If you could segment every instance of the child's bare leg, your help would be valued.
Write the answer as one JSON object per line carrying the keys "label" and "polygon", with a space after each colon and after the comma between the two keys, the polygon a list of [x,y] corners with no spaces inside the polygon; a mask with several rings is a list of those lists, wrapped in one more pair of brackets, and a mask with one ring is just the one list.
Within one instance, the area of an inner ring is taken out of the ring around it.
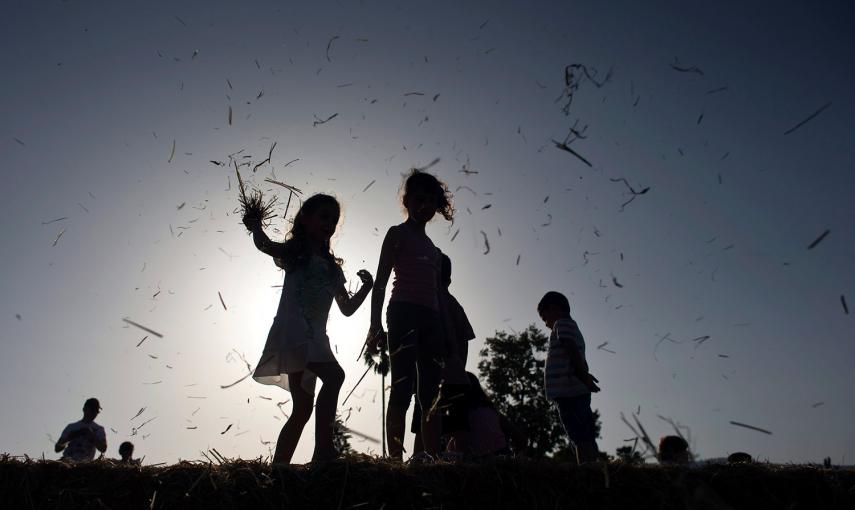
{"label": "child's bare leg", "polygon": [[[434,410],[433,400],[439,398],[438,393],[432,398],[429,397],[431,390],[427,389],[419,389],[419,401],[422,410],[421,415],[421,433],[424,451],[430,456],[435,457],[440,450],[440,441],[442,429],[442,423],[441,416]],[[420,386],[423,382],[419,376],[417,385]]]}
{"label": "child's bare leg", "polygon": [[406,425],[406,413],[408,408],[407,404],[401,405],[397,405],[390,402],[387,409],[386,421],[387,433],[387,438],[389,453],[389,457],[394,460],[402,460],[403,456],[403,442]]}
{"label": "child's bare leg", "polygon": [[421,430],[415,434],[415,437],[413,447],[413,456],[419,453],[424,452],[424,444],[422,440],[422,435]]}
{"label": "child's bare leg", "polygon": [[428,455],[435,457],[440,450],[441,422],[439,415],[435,414],[432,416],[425,414],[422,419],[422,431],[424,450]]}
{"label": "child's bare leg", "polygon": [[343,370],[337,362],[330,362],[326,363],[310,363],[307,367],[321,379],[322,386],[318,394],[316,405],[315,438],[315,446],[312,461],[318,461],[328,460],[336,457],[333,439],[333,430],[339,393],[344,381],[345,375]]}
{"label": "child's bare leg", "polygon": [[412,455],[414,456],[424,452],[424,445],[422,440],[421,425],[421,409],[418,400],[418,396],[415,394],[415,402],[413,414],[413,425],[412,429],[415,435],[414,439]]}
{"label": "child's bare leg", "polygon": [[288,374],[289,380],[289,385],[293,401],[292,413],[281,430],[278,438],[275,452],[272,461],[274,463],[290,463],[304,427],[312,413],[312,395],[303,390],[301,386],[302,373]]}

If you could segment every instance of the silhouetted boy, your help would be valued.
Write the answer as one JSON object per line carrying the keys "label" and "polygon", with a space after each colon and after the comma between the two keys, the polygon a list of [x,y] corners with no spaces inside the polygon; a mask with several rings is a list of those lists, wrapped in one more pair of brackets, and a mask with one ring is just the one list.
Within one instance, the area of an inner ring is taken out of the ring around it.
{"label": "silhouetted boy", "polygon": [[79,421],[70,424],[66,426],[55,446],[55,453],[63,452],[62,458],[74,461],[90,461],[95,459],[96,449],[103,453],[107,450],[106,436],[104,428],[94,422],[101,409],[99,402],[96,398],[90,398],[85,401],[83,409],[83,418]]}
{"label": "silhouetted boy", "polygon": [[596,461],[598,456],[594,415],[591,408],[591,392],[599,391],[596,378],[589,373],[585,355],[585,342],[578,326],[571,316],[569,302],[563,294],[551,290],[543,296],[537,307],[540,317],[551,331],[548,350],[544,370],[544,382],[546,397],[555,402],[562,423],[576,450],[578,464]]}

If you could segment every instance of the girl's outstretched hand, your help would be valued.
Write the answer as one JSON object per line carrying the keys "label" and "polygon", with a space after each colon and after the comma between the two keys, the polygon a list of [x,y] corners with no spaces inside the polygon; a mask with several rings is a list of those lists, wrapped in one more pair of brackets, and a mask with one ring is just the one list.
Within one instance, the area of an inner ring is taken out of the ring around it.
{"label": "girl's outstretched hand", "polygon": [[373,278],[370,272],[364,269],[357,271],[357,275],[361,280],[364,286],[368,287],[369,289],[373,287]]}

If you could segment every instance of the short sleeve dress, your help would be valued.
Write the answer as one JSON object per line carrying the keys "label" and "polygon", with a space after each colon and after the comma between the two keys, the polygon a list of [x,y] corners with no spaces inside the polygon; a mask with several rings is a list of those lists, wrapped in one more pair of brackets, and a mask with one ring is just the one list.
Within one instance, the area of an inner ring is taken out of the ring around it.
{"label": "short sleeve dress", "polygon": [[262,355],[252,377],[259,383],[279,386],[289,391],[288,374],[303,372],[301,388],[313,394],[317,376],[306,368],[309,362],[336,362],[326,331],[327,318],[336,292],[346,281],[341,267],[317,255],[312,255],[305,264],[296,269],[286,273],[281,297],[276,316],[270,329]]}

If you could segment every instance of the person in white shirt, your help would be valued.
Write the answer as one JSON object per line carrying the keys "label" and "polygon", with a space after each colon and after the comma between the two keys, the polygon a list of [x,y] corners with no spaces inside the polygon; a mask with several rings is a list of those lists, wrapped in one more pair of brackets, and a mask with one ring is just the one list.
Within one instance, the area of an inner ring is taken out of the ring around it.
{"label": "person in white shirt", "polygon": [[106,435],[103,427],[94,422],[101,409],[99,401],[95,398],[88,398],[85,403],[83,409],[83,418],[79,421],[70,424],[66,426],[55,446],[55,453],[63,452],[62,459],[78,462],[95,460],[96,449],[103,454],[107,448]]}

